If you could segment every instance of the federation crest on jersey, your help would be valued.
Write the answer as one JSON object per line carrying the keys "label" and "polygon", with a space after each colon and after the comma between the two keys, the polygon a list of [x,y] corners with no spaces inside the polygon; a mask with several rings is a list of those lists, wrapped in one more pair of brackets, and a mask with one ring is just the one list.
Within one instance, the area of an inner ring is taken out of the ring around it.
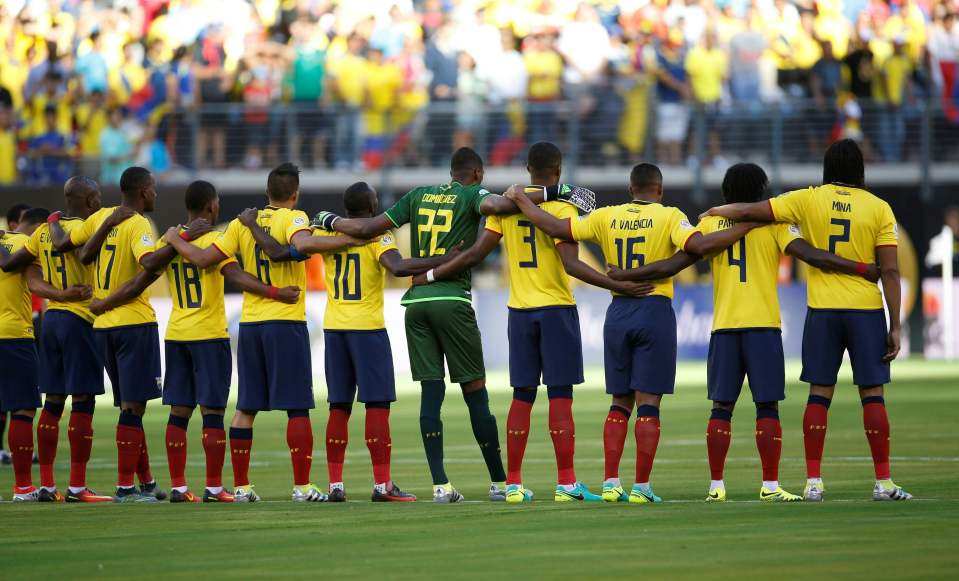
{"label": "federation crest on jersey", "polygon": [[680,223],[680,227],[684,229],[692,229],[693,227],[690,222],[686,219],[683,219]]}
{"label": "federation crest on jersey", "polygon": [[153,241],[151,236],[147,234],[143,234],[141,237],[141,241],[142,245],[147,246],[151,246],[153,245]]}
{"label": "federation crest on jersey", "polygon": [[301,216],[297,216],[292,221],[293,225],[299,227],[299,226],[303,226],[307,223],[305,218]]}
{"label": "federation crest on jersey", "polygon": [[384,246],[393,244],[394,240],[393,236],[391,234],[387,233],[382,236],[381,243]]}
{"label": "federation crest on jersey", "polygon": [[899,230],[898,223],[894,223],[893,229],[893,233],[894,237],[898,242],[899,239]]}
{"label": "federation crest on jersey", "polygon": [[799,237],[797,236],[802,236],[801,230],[800,229],[797,225],[793,224],[789,224],[788,227],[788,231],[793,235]]}

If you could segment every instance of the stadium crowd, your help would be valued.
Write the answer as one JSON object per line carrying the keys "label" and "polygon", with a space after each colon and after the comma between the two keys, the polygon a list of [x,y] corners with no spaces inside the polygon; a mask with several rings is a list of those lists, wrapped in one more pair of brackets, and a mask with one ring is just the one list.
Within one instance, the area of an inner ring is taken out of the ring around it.
{"label": "stadium crowd", "polygon": [[703,116],[709,161],[722,166],[721,150],[730,156],[755,127],[758,111],[778,103],[809,127],[803,147],[813,153],[841,135],[861,142],[869,158],[895,162],[905,157],[906,121],[931,103],[950,121],[959,121],[955,83],[959,33],[955,23],[959,2],[948,0],[384,0],[357,2],[326,0],[10,0],[0,10],[0,182],[60,183],[74,172],[98,175],[103,183],[117,184],[121,169],[135,162],[161,175],[173,167],[262,167],[290,157],[307,165],[374,169],[388,161],[404,165],[439,165],[456,146],[478,146],[493,166],[519,161],[527,143],[562,138],[568,117],[576,114],[584,164],[628,160],[656,142],[655,158],[673,164],[688,161],[692,112]]}

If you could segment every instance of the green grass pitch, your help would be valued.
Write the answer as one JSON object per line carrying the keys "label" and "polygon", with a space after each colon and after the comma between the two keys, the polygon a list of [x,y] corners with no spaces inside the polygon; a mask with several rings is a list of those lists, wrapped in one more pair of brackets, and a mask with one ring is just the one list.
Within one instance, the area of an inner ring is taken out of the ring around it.
{"label": "green grass pitch", "polygon": [[[708,480],[704,434],[709,405],[704,398],[705,367],[701,364],[681,364],[677,394],[664,401],[662,438],[653,475],[656,491],[668,501],[662,505],[558,505],[551,502],[556,469],[546,426],[546,393],[537,401],[525,467],[525,484],[538,495],[532,506],[509,506],[484,500],[488,481],[457,386],[449,387],[444,412],[448,474],[470,503],[440,506],[430,504],[430,482],[418,431],[418,398],[410,381],[400,379],[401,395],[392,415],[394,479],[423,500],[409,505],[370,504],[371,472],[362,434],[363,407],[355,409],[345,476],[350,502],[344,505],[295,505],[289,501],[291,475],[282,413],[263,414],[256,422],[251,478],[266,501],[257,505],[0,505],[0,578],[235,578],[293,576],[418,578],[447,577],[489,578],[507,574],[520,578],[593,577],[714,578],[955,578],[959,557],[959,493],[955,487],[959,476],[959,365],[909,360],[894,365],[894,386],[886,392],[893,432],[893,476],[918,499],[907,503],[872,503],[873,474],[858,399],[846,376],[831,409],[824,470],[828,501],[815,505],[760,505],[757,500],[760,472],[753,436],[754,413],[745,394],[735,417],[726,477],[730,501],[724,505],[703,504]],[[591,370],[575,401],[578,476],[596,492],[602,480],[602,425],[608,405],[600,370]],[[800,422],[806,395],[804,386],[791,382],[783,409],[784,442],[781,483],[798,494],[805,483]],[[113,439],[116,414],[103,399],[95,416],[97,437],[89,473],[91,487],[103,493],[112,491],[116,456]],[[167,410],[153,403],[146,417],[153,469],[163,487],[168,485],[162,436]],[[194,490],[203,490],[203,459],[198,416],[191,424],[188,475]],[[315,437],[314,482],[326,486],[323,440],[326,413],[323,405],[312,415]],[[490,374],[492,407],[498,418],[502,442],[509,397],[504,373]],[[69,462],[64,418],[57,469],[60,486],[65,487]],[[629,438],[623,464],[623,482],[632,482],[635,446]],[[0,488],[7,499],[12,489],[12,469],[0,469]],[[798,377],[796,364],[789,365],[788,377]],[[228,458],[224,481],[232,481]]]}

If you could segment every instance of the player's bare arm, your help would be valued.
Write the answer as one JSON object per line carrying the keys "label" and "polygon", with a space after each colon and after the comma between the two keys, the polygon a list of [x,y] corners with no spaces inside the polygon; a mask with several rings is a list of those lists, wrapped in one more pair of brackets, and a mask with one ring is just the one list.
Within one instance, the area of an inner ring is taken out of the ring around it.
{"label": "player's bare arm", "polygon": [[725,249],[740,240],[751,230],[763,224],[755,222],[740,222],[731,227],[708,234],[696,232],[687,240],[683,250],[688,253],[700,256],[709,256]]}
{"label": "player's bare arm", "polygon": [[890,362],[898,356],[901,346],[901,324],[900,320],[901,298],[901,284],[898,263],[898,250],[896,246],[884,246],[875,248],[878,259],[883,292],[887,309],[889,324],[889,329],[887,339],[887,351],[882,360]]}
{"label": "player's bare arm", "polygon": [[207,268],[219,263],[227,257],[213,244],[206,248],[200,248],[181,238],[180,233],[177,227],[172,227],[167,230],[162,239],[169,245],[175,248],[177,252],[187,260],[202,268]]}
{"label": "player's bare arm", "polygon": [[[33,262],[36,258],[25,248],[21,248],[12,254],[4,247],[0,245],[0,270],[6,273],[13,272],[17,272],[22,270]],[[0,229],[0,239],[6,233]]]}
{"label": "player's bare arm", "polygon": [[343,218],[329,212],[320,212],[314,219],[312,223],[313,227],[320,227],[329,231],[334,231],[345,234],[357,239],[367,240],[380,235],[393,228],[393,224],[385,213],[369,218]]}
{"label": "player's bare arm", "polygon": [[682,251],[679,251],[669,258],[653,262],[634,269],[623,270],[610,264],[608,274],[611,279],[619,281],[646,281],[659,280],[671,277],[697,262],[702,257]]}
{"label": "player's bare arm", "polygon": [[562,243],[557,246],[557,250],[567,274],[588,284],[622,294],[636,297],[645,296],[651,293],[655,287],[651,284],[617,281],[598,271],[579,259],[578,252],[578,244]]}
{"label": "player's bare arm", "polygon": [[417,277],[422,276],[423,282],[419,284],[427,283],[425,275],[429,270],[434,270],[434,281],[436,269],[457,260],[465,253],[461,250],[463,242],[461,242],[445,254],[422,258],[403,258],[399,251],[394,249],[387,251],[380,256],[379,262],[395,277]]}
{"label": "player's bare arm", "polygon": [[[451,258],[447,257],[432,257],[436,258],[446,258],[445,262],[441,259],[441,264],[433,268],[433,281],[444,280],[454,277],[463,271],[468,270],[480,264],[499,243],[501,235],[484,229],[471,247],[461,252],[457,252],[458,247],[452,251],[455,255]],[[428,284],[430,282],[425,275],[417,273],[413,280],[414,285]]]}
{"label": "player's bare arm", "polygon": [[282,245],[257,223],[258,212],[258,208],[247,208],[236,217],[242,225],[248,228],[253,236],[256,243],[272,262],[284,262],[294,260],[289,246]]}
{"label": "player's bare arm", "polygon": [[231,262],[220,269],[224,279],[245,292],[268,298],[288,304],[294,304],[298,302],[301,291],[300,287],[292,286],[280,288],[267,285],[242,270],[236,262]]}
{"label": "player's bare arm", "polygon": [[514,184],[506,191],[505,196],[514,201],[524,215],[539,229],[551,237],[572,242],[573,240],[569,219],[559,219],[544,211],[525,194],[523,186]]}
{"label": "player's bare arm", "polygon": [[803,239],[795,239],[785,249],[787,254],[822,270],[836,272],[856,276],[860,276],[871,282],[878,282],[880,275],[879,266],[848,260],[827,251],[815,248]]}
{"label": "player's bare arm", "polygon": [[699,216],[702,218],[708,216],[717,216],[722,217],[739,222],[750,221],[767,223],[774,222],[775,218],[768,200],[750,203],[734,203],[711,208]]}
{"label": "player's bare arm", "polygon": [[77,256],[83,264],[87,265],[92,263],[95,259],[111,230],[126,220],[137,214],[135,210],[125,206],[118,206],[111,215],[107,217],[98,229],[91,237],[77,252]]}
{"label": "player's bare arm", "polygon": [[24,270],[29,290],[34,294],[44,299],[62,302],[77,302],[89,299],[92,295],[92,287],[89,285],[74,285],[62,290],[58,289],[44,280],[39,266],[35,265],[30,265]]}
{"label": "player's bare arm", "polygon": [[60,252],[67,252],[75,249],[78,247],[72,241],[69,234],[62,227],[58,220],[49,221],[49,233],[50,231],[52,245],[54,249]]}
{"label": "player's bare arm", "polygon": [[154,282],[159,278],[160,273],[147,270],[143,270],[133,278],[127,281],[106,297],[96,298],[91,301],[90,309],[93,314],[98,316],[108,311],[113,310],[131,302],[141,295]]}
{"label": "player's bare arm", "polygon": [[292,246],[299,252],[303,254],[313,254],[336,251],[353,246],[359,246],[367,243],[368,241],[355,238],[347,235],[331,236],[313,236],[310,232],[302,231],[295,234],[290,241]]}

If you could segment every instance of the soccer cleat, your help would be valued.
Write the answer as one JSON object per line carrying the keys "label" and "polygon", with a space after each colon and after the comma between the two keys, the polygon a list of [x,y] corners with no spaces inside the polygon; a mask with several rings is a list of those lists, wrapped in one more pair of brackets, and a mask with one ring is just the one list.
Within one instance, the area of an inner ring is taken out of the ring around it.
{"label": "soccer cleat", "polygon": [[346,494],[344,488],[332,487],[328,495],[328,502],[346,502],[347,500]]}
{"label": "soccer cleat", "polygon": [[155,503],[159,501],[155,496],[143,493],[132,485],[131,487],[122,488],[117,488],[116,494],[112,500],[117,503]]}
{"label": "soccer cleat", "polygon": [[466,500],[450,483],[446,484],[438,485],[434,485],[433,500],[434,503],[456,503]]}
{"label": "soccer cleat", "polygon": [[205,489],[202,499],[202,502],[207,503],[232,503],[235,501],[233,495],[223,489],[216,493],[214,493],[208,489]]}
{"label": "soccer cleat", "polygon": [[726,494],[726,490],[723,488],[714,488],[709,490],[704,502],[711,503],[718,503],[725,502],[727,497]]}
{"label": "soccer cleat", "polygon": [[324,493],[317,487],[314,484],[310,483],[303,486],[294,486],[291,496],[294,502],[326,502],[328,499],[328,495]]}
{"label": "soccer cleat", "polygon": [[873,500],[878,501],[898,501],[911,500],[913,496],[898,486],[891,480],[878,481],[874,487],[873,496]]}
{"label": "soccer cleat", "polygon": [[32,486],[28,488],[15,488],[14,491],[13,502],[37,502],[39,499],[39,491]]}
{"label": "soccer cleat", "polygon": [[63,495],[59,493],[56,489],[50,490],[44,488],[38,489],[38,502],[55,502],[57,503],[65,501]]}
{"label": "soccer cleat", "polygon": [[491,483],[489,493],[489,500],[496,502],[501,502],[505,501],[507,491],[505,486],[501,488],[500,483]]}
{"label": "soccer cleat", "polygon": [[198,503],[202,502],[201,498],[196,495],[191,491],[180,492],[174,489],[170,491],[169,502],[174,503]]}
{"label": "soccer cleat", "polygon": [[606,481],[603,486],[602,497],[602,501],[611,503],[618,502],[628,502],[629,497],[621,485],[612,483]]}
{"label": "soccer cleat", "polygon": [[5,465],[12,465],[12,456],[8,451],[4,449],[0,449],[0,464]]}
{"label": "soccer cleat", "polygon": [[85,488],[77,493],[69,490],[66,496],[66,502],[71,503],[90,503],[113,502],[113,497],[102,495],[97,494],[89,488]]}
{"label": "soccer cleat", "polygon": [[586,486],[579,482],[575,482],[571,490],[567,490],[563,485],[557,485],[554,494],[554,502],[572,502],[576,501],[595,502],[599,502],[603,501],[603,497],[590,492]]}
{"label": "soccer cleat", "polygon": [[532,502],[534,495],[532,491],[524,488],[521,484],[511,484],[507,486],[505,501],[508,504],[519,504]]}
{"label": "soccer cleat", "polygon": [[241,486],[237,486],[233,494],[233,503],[251,503],[260,501],[261,499],[256,493],[252,484]]}
{"label": "soccer cleat", "polygon": [[663,502],[662,498],[657,496],[653,491],[651,485],[644,488],[635,483],[630,493],[628,502],[632,504],[661,503]]}
{"label": "soccer cleat", "polygon": [[374,502],[409,502],[416,501],[416,495],[402,491],[395,483],[391,482],[389,486],[383,493],[374,487],[371,500]]}
{"label": "soccer cleat", "polygon": [[807,482],[806,486],[805,486],[803,498],[805,502],[822,502],[824,495],[824,484],[819,480],[818,482]]}
{"label": "soccer cleat", "polygon": [[140,491],[142,495],[154,497],[158,501],[166,500],[168,496],[166,492],[159,488],[155,480],[151,482],[140,486]]}
{"label": "soccer cleat", "polygon": [[766,487],[762,487],[760,493],[760,501],[773,503],[780,502],[803,502],[803,497],[787,492],[781,487],[779,487],[774,490],[770,490]]}

